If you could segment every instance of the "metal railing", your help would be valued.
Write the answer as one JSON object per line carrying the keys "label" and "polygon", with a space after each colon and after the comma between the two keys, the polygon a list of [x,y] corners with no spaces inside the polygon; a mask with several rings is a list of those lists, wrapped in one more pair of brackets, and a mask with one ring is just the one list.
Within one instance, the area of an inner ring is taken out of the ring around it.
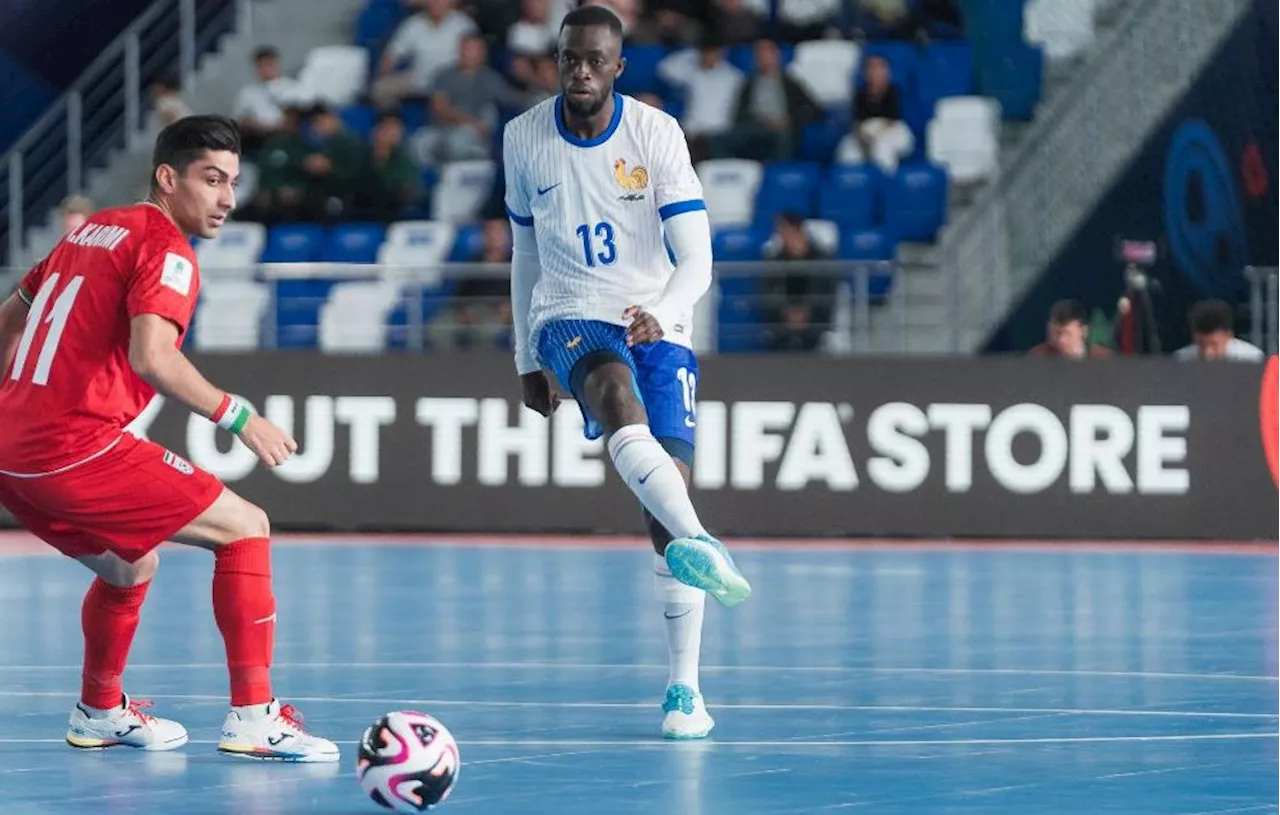
{"label": "metal railing", "polygon": [[1277,267],[1259,267],[1249,266],[1244,270],[1250,286],[1250,342],[1273,356],[1278,353],[1278,308],[1277,281],[1278,271]]}
{"label": "metal railing", "polygon": [[23,262],[27,228],[57,205],[63,197],[85,191],[87,171],[104,164],[113,149],[139,147],[144,125],[145,94],[150,85],[167,72],[178,71],[184,87],[189,87],[200,55],[210,50],[220,37],[248,14],[250,0],[156,0],[105,49],[74,83],[66,94],[47,110],[0,160],[0,247],[7,247],[8,263]]}
{"label": "metal railing", "polygon": [[[331,353],[426,352],[455,350],[473,343],[456,339],[476,334],[502,343],[502,325],[509,325],[509,264],[450,264],[394,267],[360,264],[265,264],[232,268],[201,268],[202,294],[190,341],[197,350],[232,352],[313,347]],[[949,352],[943,345],[951,330],[934,315],[951,313],[939,295],[915,292],[910,284],[911,271],[896,263],[880,261],[819,261],[809,262],[717,263],[712,289],[699,302],[694,317],[693,346],[699,353],[806,351],[841,356]],[[6,294],[18,283],[25,269],[0,270],[0,286]],[[941,337],[934,345],[921,345],[921,337]],[[808,310],[807,320],[795,312]]]}

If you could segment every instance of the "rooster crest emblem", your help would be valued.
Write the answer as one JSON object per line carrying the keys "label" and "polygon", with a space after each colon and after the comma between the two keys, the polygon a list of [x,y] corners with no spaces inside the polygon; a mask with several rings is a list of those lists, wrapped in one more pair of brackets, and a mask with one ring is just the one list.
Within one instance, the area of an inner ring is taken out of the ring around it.
{"label": "rooster crest emblem", "polygon": [[636,167],[630,170],[627,169],[627,163],[625,159],[617,159],[614,165],[615,179],[619,186],[628,192],[620,200],[635,201],[643,200],[644,196],[640,191],[646,188],[649,183],[649,175],[647,169],[643,167]]}

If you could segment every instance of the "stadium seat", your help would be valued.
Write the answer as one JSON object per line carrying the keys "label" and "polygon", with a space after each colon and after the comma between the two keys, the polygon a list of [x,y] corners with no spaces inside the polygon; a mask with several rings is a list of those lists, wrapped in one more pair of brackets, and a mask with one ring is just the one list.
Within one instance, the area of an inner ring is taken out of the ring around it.
{"label": "stadium seat", "polygon": [[793,59],[787,68],[789,74],[804,85],[816,102],[823,107],[850,107],[853,92],[855,71],[859,63],[860,52],[858,44],[844,40],[814,40],[800,43],[796,46]]}
{"label": "stadium seat", "polygon": [[384,239],[386,228],[379,224],[360,224],[354,223],[340,225],[331,229],[327,235],[321,253],[320,261],[332,263],[373,263],[377,261],[379,249]]}
{"label": "stadium seat", "polygon": [[388,229],[386,239],[378,251],[377,262],[389,267],[403,269],[407,274],[399,275],[430,285],[438,285],[440,278],[440,265],[445,263],[454,247],[456,230],[454,225],[436,221],[405,221],[392,224]]}
{"label": "stadium seat", "polygon": [[668,54],[667,49],[659,45],[628,45],[623,48],[622,56],[627,60],[626,70],[615,82],[615,89],[621,93],[634,96],[644,93],[662,93],[663,85],[658,75],[658,65]]}
{"label": "stadium seat", "polygon": [[470,263],[484,248],[484,239],[482,227],[474,224],[468,224],[458,229],[454,242],[448,257],[449,263]]}
{"label": "stadium seat", "polygon": [[250,280],[227,280],[210,277],[201,282],[199,318],[193,330],[195,347],[202,351],[248,352],[260,348],[262,322],[272,300],[268,284]]}
{"label": "stadium seat", "polygon": [[808,218],[813,212],[821,171],[817,162],[775,162],[765,166],[755,205],[754,225],[762,229],[771,229],[776,216],[785,211],[793,211]]}
{"label": "stadium seat", "polygon": [[937,100],[945,97],[973,95],[974,91],[973,57],[970,43],[959,41],[932,42],[917,65],[916,84],[916,97],[926,105],[930,117]]}
{"label": "stadium seat", "polygon": [[713,256],[717,265],[715,286],[719,296],[716,312],[717,336],[716,348],[722,353],[745,352],[759,349],[762,343],[760,299],[760,280],[758,268],[737,273],[721,264],[759,262],[762,257],[763,235],[757,230],[747,227],[717,229],[713,235]]}
{"label": "stadium seat", "polygon": [[1000,116],[998,104],[992,99],[974,96],[944,98],[937,102],[934,117],[927,126],[927,155],[930,161],[945,166],[950,178],[957,183],[965,184],[991,179],[998,170],[999,128]]}
{"label": "stadium seat", "polygon": [[401,286],[397,282],[360,280],[341,282],[334,286],[327,301],[321,306],[319,314],[318,348],[329,353],[375,353],[386,349],[386,318],[401,299]]}
{"label": "stadium seat", "polygon": [[839,225],[832,221],[820,219],[807,219],[803,225],[805,233],[819,251],[830,256],[835,256],[839,252],[841,236],[841,231]]}
{"label": "stadium seat", "polygon": [[354,38],[355,44],[368,51],[371,57],[375,57],[392,35],[404,16],[406,9],[396,0],[375,0],[367,4],[356,19]]}
{"label": "stadium seat", "polygon": [[197,259],[202,270],[225,270],[250,271],[258,262],[266,241],[266,228],[258,223],[233,221],[223,225],[217,237],[211,240],[202,240],[197,246],[196,251]]}
{"label": "stadium seat", "polygon": [[448,163],[442,167],[437,185],[432,190],[432,213],[435,220],[457,224],[474,220],[490,195],[496,170],[495,163],[490,160],[474,160]]}
{"label": "stadium seat", "polygon": [[882,264],[868,264],[867,261],[894,261],[896,253],[896,244],[889,233],[880,229],[847,230],[841,234],[838,257],[843,260],[859,262],[851,266],[847,278],[853,294],[857,296],[860,285],[858,281],[860,272],[868,273],[868,293],[872,303],[881,302],[887,295],[893,283],[892,269]]}
{"label": "stadium seat", "polygon": [[267,239],[261,259],[261,263],[304,263],[318,260],[323,241],[323,229],[319,225],[298,223],[300,224],[283,224],[272,227],[267,234]]}
{"label": "stadium seat", "polygon": [[305,278],[285,278],[274,281],[276,308],[275,312],[276,346],[280,348],[311,349],[316,348],[320,308],[326,301],[331,290],[338,281],[328,278]]}
{"label": "stadium seat", "polygon": [[369,58],[366,49],[353,45],[327,45],[314,48],[307,55],[298,76],[299,82],[313,98],[338,106],[343,106],[355,103],[368,84]]}
{"label": "stadium seat", "polygon": [[835,222],[843,229],[868,227],[881,222],[884,175],[873,163],[833,166],[819,188],[817,213],[819,217]]}
{"label": "stadium seat", "polygon": [[1045,55],[1042,48],[1019,43],[1013,47],[999,60],[988,63],[979,69],[980,84],[984,93],[998,103],[1001,116],[1004,120],[1027,121],[1032,119],[1043,92],[1044,68]]}
{"label": "stadium seat", "polygon": [[354,105],[341,108],[339,112],[341,118],[347,129],[365,141],[369,140],[377,120],[377,113],[373,107],[365,105]]}
{"label": "stadium seat", "polygon": [[695,169],[702,184],[709,217],[713,227],[746,226],[753,222],[755,201],[762,182],[763,166],[758,162],[739,159],[715,159],[701,162]]}
{"label": "stadium seat", "polygon": [[1072,58],[1089,48],[1094,43],[1094,19],[1096,0],[1030,0],[1025,7],[1023,20],[1024,38],[1027,43],[1043,46],[1046,56],[1052,60]]}
{"label": "stadium seat", "polygon": [[942,168],[923,163],[904,164],[888,182],[885,193],[885,227],[901,240],[918,241],[932,241],[946,222],[948,195],[948,183],[947,174]]}

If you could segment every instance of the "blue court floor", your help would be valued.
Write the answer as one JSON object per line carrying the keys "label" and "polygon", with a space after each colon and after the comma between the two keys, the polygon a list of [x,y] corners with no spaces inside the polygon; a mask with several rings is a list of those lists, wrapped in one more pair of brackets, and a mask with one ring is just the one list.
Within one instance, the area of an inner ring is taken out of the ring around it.
{"label": "blue court floor", "polygon": [[61,741],[79,687],[79,605],[89,574],[63,558],[9,552],[0,562],[0,813],[99,813],[369,813],[384,811],[363,797],[354,775],[354,743],[366,725],[385,710],[420,709],[437,715],[459,738],[463,763],[459,784],[442,812],[705,815],[801,813],[1277,813],[1277,560],[1273,553],[895,546],[741,548],[737,559],[756,587],[751,601],[730,612],[708,602],[701,685],[719,725],[709,742],[665,743],[657,737],[667,667],[662,614],[651,593],[650,556],[642,546],[395,545],[368,539],[342,544],[294,542],[276,549],[277,692],[301,708],[312,730],[338,740],[345,754],[337,767],[266,765],[219,756],[213,746],[228,703],[223,654],[209,599],[211,556],[201,551],[167,550],[144,612],[125,686],[191,730],[192,743],[174,753],[74,752]]}

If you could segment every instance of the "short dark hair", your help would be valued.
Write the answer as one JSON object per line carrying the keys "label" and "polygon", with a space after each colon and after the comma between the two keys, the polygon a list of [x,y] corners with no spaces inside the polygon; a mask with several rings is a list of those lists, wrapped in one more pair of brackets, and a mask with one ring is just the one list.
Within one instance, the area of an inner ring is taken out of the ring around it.
{"label": "short dark hair", "polygon": [[571,27],[605,26],[614,34],[621,38],[623,37],[623,25],[619,16],[614,11],[604,6],[593,5],[589,6],[580,6],[567,13],[562,20],[561,30]]}
{"label": "short dark hair", "polygon": [[1224,301],[1216,299],[1202,300],[1194,304],[1189,313],[1189,320],[1191,331],[1195,334],[1208,334],[1223,331],[1234,333],[1234,312],[1231,306]]}
{"label": "short dark hair", "polygon": [[151,185],[156,185],[155,170],[165,164],[174,167],[181,175],[207,151],[224,151],[241,155],[241,135],[239,126],[230,118],[218,115],[191,115],[178,120],[165,127],[157,137],[154,148]]}
{"label": "short dark hair", "polygon": [[274,46],[266,45],[255,50],[253,58],[254,62],[257,63],[267,59],[279,59],[279,52]]}
{"label": "short dark hair", "polygon": [[1054,303],[1050,311],[1049,319],[1052,324],[1059,325],[1064,325],[1074,322],[1086,323],[1088,319],[1087,312],[1083,304],[1076,300],[1070,299],[1064,299]]}

